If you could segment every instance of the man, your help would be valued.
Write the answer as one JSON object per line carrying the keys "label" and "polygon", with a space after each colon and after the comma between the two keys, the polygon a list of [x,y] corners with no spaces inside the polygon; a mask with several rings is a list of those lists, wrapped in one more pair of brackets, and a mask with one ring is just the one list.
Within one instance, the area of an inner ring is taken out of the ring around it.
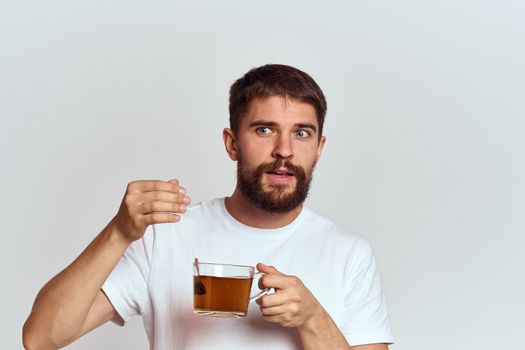
{"label": "man", "polygon": [[[230,127],[223,131],[224,144],[229,157],[238,163],[237,185],[231,197],[216,199],[190,207],[187,192],[177,181],[136,181],[129,184],[117,215],[74,262],[45,285],[37,296],[31,313],[24,326],[24,346],[28,349],[53,349],[64,346],[109,320],[122,324],[133,315],[142,314],[151,349],[342,349],[385,350],[392,341],[385,302],[381,289],[379,276],[369,244],[363,239],[304,207],[314,167],[320,157],[326,140],[322,133],[326,104],[322,91],[309,75],[292,67],[281,65],[266,65],[250,71],[232,85],[230,92]],[[257,300],[259,310],[251,310],[244,319],[228,320],[198,316],[193,313],[192,262],[195,254],[201,261],[253,265],[264,274],[259,283],[260,288],[271,288],[275,291]]]}

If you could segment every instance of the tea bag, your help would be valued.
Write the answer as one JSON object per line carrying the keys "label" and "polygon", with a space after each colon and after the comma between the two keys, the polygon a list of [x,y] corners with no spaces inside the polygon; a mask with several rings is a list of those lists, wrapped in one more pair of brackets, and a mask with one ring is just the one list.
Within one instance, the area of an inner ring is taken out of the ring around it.
{"label": "tea bag", "polygon": [[205,286],[202,282],[200,278],[200,274],[198,262],[198,258],[195,257],[195,264],[197,272],[197,276],[194,276],[194,294],[197,295],[202,295],[206,294],[206,290]]}

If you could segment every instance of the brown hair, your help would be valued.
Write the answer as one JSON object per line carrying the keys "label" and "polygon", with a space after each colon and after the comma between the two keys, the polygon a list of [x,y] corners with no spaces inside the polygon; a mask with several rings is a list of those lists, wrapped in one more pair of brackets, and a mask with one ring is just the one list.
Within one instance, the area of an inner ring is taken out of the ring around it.
{"label": "brown hair", "polygon": [[234,82],[230,89],[229,109],[230,117],[230,127],[236,135],[240,125],[240,121],[248,111],[251,102],[256,99],[277,96],[293,99],[310,104],[315,108],[319,129],[319,137],[321,137],[327,105],[323,92],[317,84],[307,73],[290,66],[278,64],[268,64],[263,66],[251,69],[245,75]]}

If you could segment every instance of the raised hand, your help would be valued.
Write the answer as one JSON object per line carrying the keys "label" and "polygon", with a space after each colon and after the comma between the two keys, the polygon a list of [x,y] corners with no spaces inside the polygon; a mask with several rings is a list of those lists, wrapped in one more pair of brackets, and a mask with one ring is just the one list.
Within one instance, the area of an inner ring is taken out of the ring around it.
{"label": "raised hand", "polygon": [[142,180],[129,183],[117,215],[113,218],[112,223],[120,236],[130,243],[142,237],[147,227],[152,224],[176,222],[180,220],[180,215],[186,211],[186,206],[191,202],[190,198],[186,195],[186,190],[180,186],[178,180],[174,179],[169,181],[153,180]]}

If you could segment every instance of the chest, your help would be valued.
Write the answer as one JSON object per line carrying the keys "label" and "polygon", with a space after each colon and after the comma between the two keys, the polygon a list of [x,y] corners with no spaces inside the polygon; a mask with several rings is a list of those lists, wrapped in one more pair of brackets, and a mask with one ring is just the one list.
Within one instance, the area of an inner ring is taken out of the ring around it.
{"label": "chest", "polygon": [[[163,313],[175,323],[188,325],[201,322],[210,323],[193,314],[193,251],[198,256],[200,261],[254,266],[259,262],[272,265],[284,274],[297,276],[330,314],[336,323],[341,323],[345,317],[345,300],[344,275],[345,263],[342,255],[325,241],[304,240],[299,237],[287,237],[283,239],[258,239],[243,237],[210,226],[192,234],[191,242],[181,235],[179,240],[168,243],[154,259],[150,289],[150,295],[158,313]],[[259,322],[259,328],[266,322],[260,317],[257,305],[253,303],[249,310],[248,319],[251,324]],[[251,296],[259,291],[256,280],[252,285]]]}

